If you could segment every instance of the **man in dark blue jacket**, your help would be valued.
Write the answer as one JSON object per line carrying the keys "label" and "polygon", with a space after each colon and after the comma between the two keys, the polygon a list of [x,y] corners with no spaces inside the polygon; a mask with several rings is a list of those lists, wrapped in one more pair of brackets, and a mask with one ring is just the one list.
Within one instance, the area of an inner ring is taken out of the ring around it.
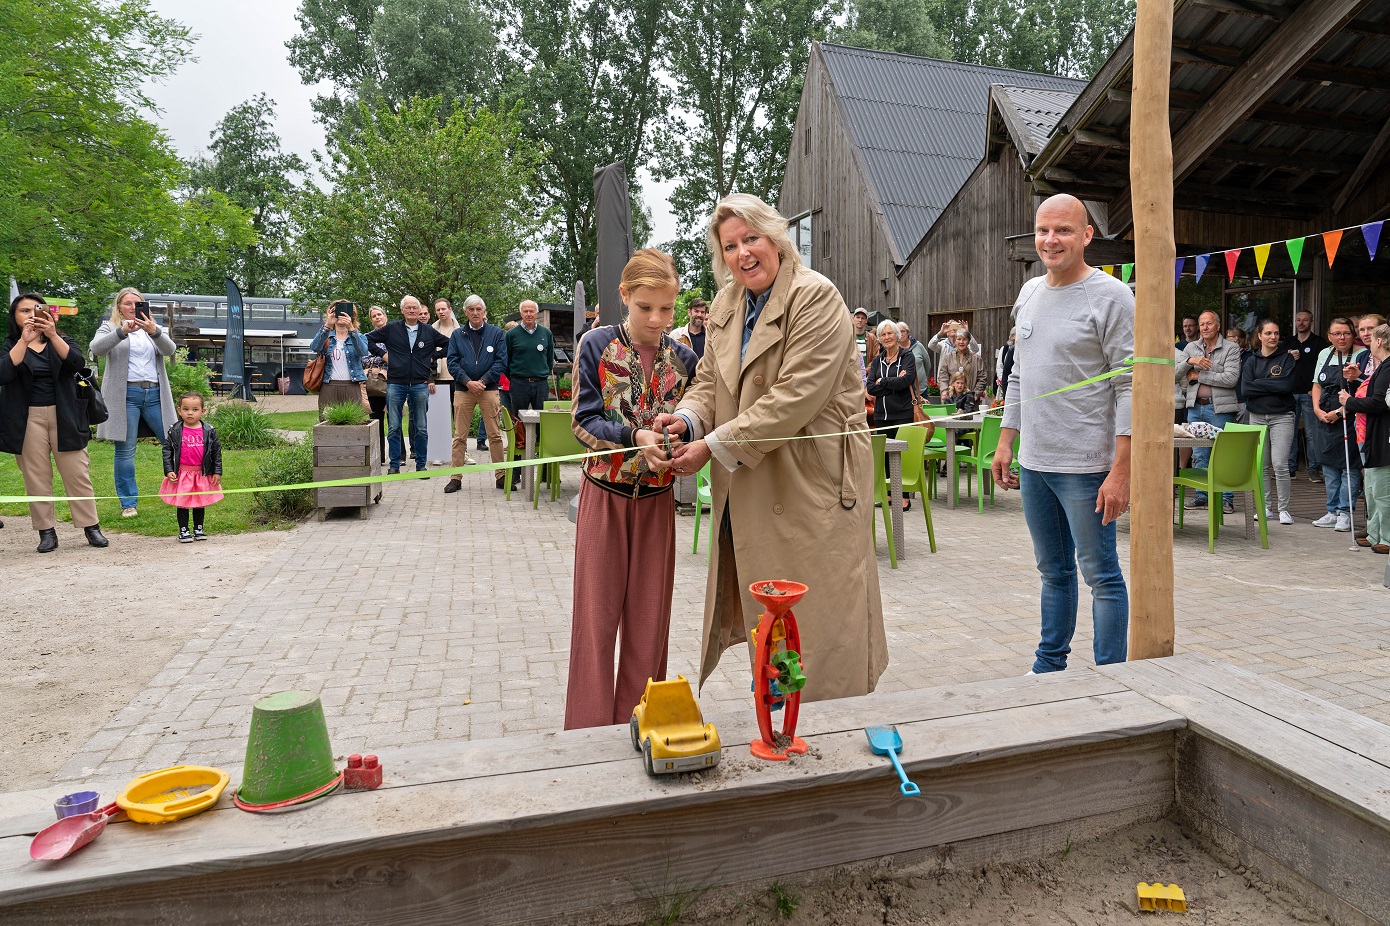
{"label": "man in dark blue jacket", "polygon": [[409,401],[411,443],[417,471],[425,471],[428,451],[427,412],[428,395],[434,391],[433,374],[436,362],[447,350],[448,340],[427,323],[428,312],[414,296],[407,296],[401,301],[402,320],[393,321],[366,335],[369,348],[377,355],[386,354],[388,358],[387,402],[390,473],[399,473],[404,455],[401,426],[402,409]]}
{"label": "man in dark blue jacket", "polygon": [[[488,323],[486,307],[480,298],[471,296],[465,301],[464,310],[467,323],[456,329],[450,337],[447,352],[447,365],[455,384],[454,412],[455,422],[452,450],[452,466],[465,466],[467,441],[470,435],[474,408],[479,407],[488,440],[488,449],[493,463],[502,462],[503,448],[499,424],[500,397],[498,392],[500,379],[508,370],[508,355],[503,329]],[[445,486],[445,493],[458,492],[461,487],[461,477],[455,474]],[[503,489],[506,472],[498,470],[496,480],[497,489]]]}

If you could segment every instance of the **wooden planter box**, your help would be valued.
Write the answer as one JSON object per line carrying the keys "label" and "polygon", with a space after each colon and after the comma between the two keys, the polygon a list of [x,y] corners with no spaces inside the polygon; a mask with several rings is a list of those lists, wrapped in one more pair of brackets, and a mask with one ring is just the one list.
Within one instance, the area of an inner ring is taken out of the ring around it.
{"label": "wooden planter box", "polygon": [[[316,425],[313,429],[313,481],[336,480],[380,475],[382,471],[382,456],[378,426],[374,419],[365,425]],[[358,507],[360,517],[366,517],[367,506],[379,502],[382,496],[382,485],[378,483],[357,486],[314,489],[314,504],[322,521],[330,508],[340,507]]]}

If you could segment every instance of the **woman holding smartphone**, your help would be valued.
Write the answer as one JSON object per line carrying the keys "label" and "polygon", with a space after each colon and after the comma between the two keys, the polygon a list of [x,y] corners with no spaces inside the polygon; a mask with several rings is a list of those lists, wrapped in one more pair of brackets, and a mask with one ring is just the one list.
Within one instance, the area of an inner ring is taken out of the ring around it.
{"label": "woman holding smartphone", "polygon": [[90,354],[107,359],[100,384],[110,418],[97,429],[97,439],[115,441],[114,477],[123,517],[136,517],[139,493],[135,475],[135,452],[142,419],[162,445],[166,423],[175,421],[175,412],[164,359],[175,354],[176,346],[166,332],[154,322],[148,304],[138,290],[128,287],[120,290],[114,299],[110,318],[101,324],[91,342]]}
{"label": "woman holding smartphone", "polygon": [[[52,471],[55,462],[62,478],[74,525],[83,529],[88,543],[96,548],[109,546],[100,529],[89,472],[88,444],[89,432],[85,406],[78,400],[76,378],[85,361],[75,342],[56,331],[56,316],[38,294],[24,293],[10,302],[5,349],[0,355],[0,452],[15,454],[27,495],[50,497],[53,493]],[[55,502],[30,502],[30,517],[39,535],[38,553],[50,553],[58,547]]]}
{"label": "woman holding smartphone", "polygon": [[323,328],[317,333],[309,348],[316,353],[323,349],[327,358],[322,385],[318,394],[318,408],[321,416],[325,408],[339,403],[354,402],[369,410],[365,388],[367,376],[363,364],[369,356],[367,342],[359,330],[355,304],[345,300],[336,300],[325,316]]}

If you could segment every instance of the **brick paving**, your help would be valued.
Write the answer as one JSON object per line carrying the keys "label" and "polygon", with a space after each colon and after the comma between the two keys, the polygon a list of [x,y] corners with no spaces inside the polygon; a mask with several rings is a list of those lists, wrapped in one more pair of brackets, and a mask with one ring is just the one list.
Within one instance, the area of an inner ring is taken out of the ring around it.
{"label": "brick paving", "polygon": [[[349,519],[305,522],[286,540],[282,554],[267,565],[150,681],[149,685],[59,771],[54,780],[128,775],[182,762],[240,769],[254,699],[289,687],[318,691],[326,709],[335,752],[375,751],[433,740],[484,738],[557,730],[562,723],[571,602],[573,529],[565,515],[580,478],[573,466],[565,467],[563,502],[532,505],[514,493],[509,505],[487,477],[466,479],[463,491],[444,497],[442,479],[391,485],[366,522]],[[1269,552],[1242,536],[1238,517],[1208,556],[1204,520],[1197,516],[1176,537],[1178,652],[1198,650],[1390,724],[1390,591],[1381,586],[1387,558],[1349,549],[1350,536],[1299,524],[1271,527]],[[932,556],[918,509],[906,515],[908,555],[891,571],[883,542],[878,556],[891,661],[879,690],[900,690],[1018,675],[1029,669],[1037,632],[1038,581],[1016,493],[1000,493],[996,506],[979,515],[971,501],[954,511],[933,507],[939,552]],[[690,553],[694,518],[680,517],[670,671],[695,678],[707,548]],[[746,655],[730,650],[700,696],[707,713],[749,707]],[[1084,592],[1073,661],[1091,664],[1089,606]],[[1128,526],[1121,520],[1122,559],[1128,564]]]}

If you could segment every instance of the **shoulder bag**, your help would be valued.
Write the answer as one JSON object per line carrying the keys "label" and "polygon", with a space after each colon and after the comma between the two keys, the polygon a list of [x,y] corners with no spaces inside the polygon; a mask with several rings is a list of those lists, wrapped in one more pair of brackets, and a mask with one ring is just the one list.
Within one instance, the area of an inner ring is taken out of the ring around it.
{"label": "shoulder bag", "polygon": [[320,389],[324,378],[328,345],[328,340],[325,340],[324,344],[317,355],[305,367],[302,379],[304,387],[307,393],[316,394]]}
{"label": "shoulder bag", "polygon": [[92,381],[95,379],[94,370],[84,367],[76,376],[78,402],[85,410],[89,426],[104,424],[108,419],[109,413],[103,397]]}

